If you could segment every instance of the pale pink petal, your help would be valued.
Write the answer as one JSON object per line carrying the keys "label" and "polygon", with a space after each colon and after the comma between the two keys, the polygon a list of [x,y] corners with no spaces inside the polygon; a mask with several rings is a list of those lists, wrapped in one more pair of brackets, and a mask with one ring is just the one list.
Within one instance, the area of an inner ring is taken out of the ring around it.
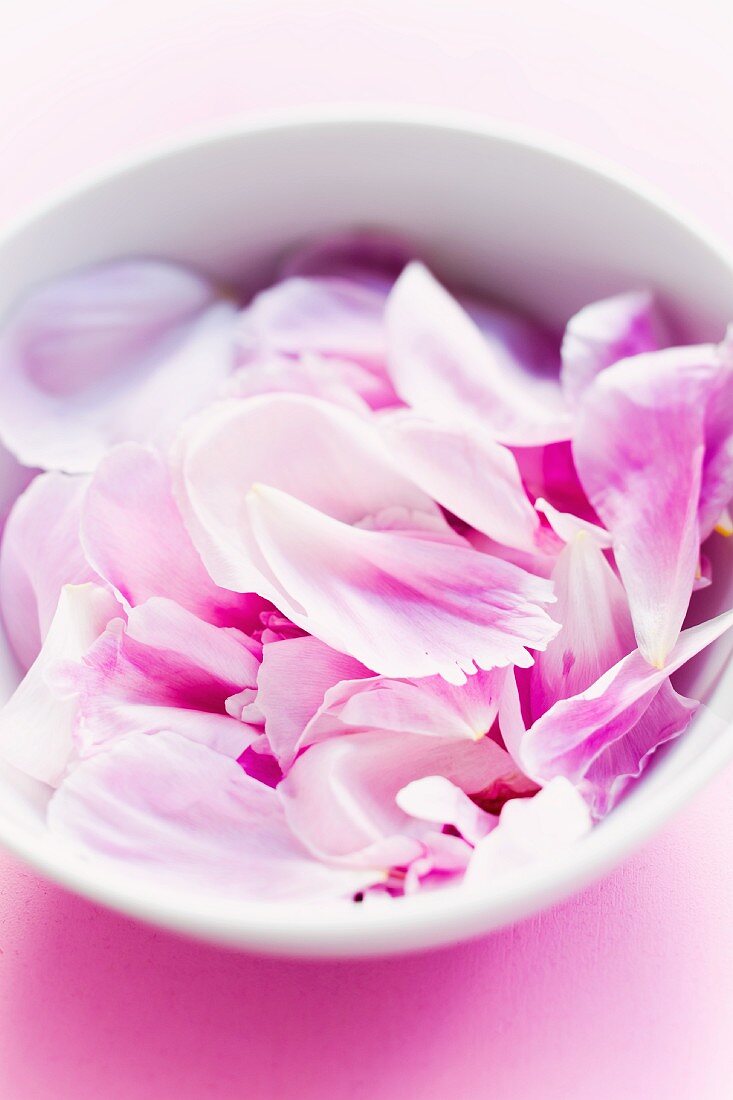
{"label": "pale pink petal", "polygon": [[434,775],[412,781],[396,794],[396,803],[408,816],[442,825],[449,825],[456,829],[466,841],[474,845],[487,835],[498,823],[498,819],[476,805],[466,793],[445,777]]}
{"label": "pale pink petal", "polygon": [[[577,695],[559,701],[537,719],[521,740],[519,758],[528,774],[542,783],[557,775],[564,775],[579,786],[599,757],[633,730],[643,716],[649,715],[650,726],[636,730],[624,748],[632,750],[635,743],[641,757],[634,760],[627,775],[636,775],[649,759],[656,745],[676,735],[690,720],[694,704],[677,696],[662,697],[657,718],[649,714],[650,706],[671,674],[733,626],[733,612],[727,612],[714,619],[683,631],[662,668],[650,666],[638,649],[625,656],[588,688]],[[607,783],[620,777],[617,765],[608,767],[603,777]]]}
{"label": "pale pink petal", "polygon": [[259,646],[238,630],[216,627],[201,620],[168,599],[154,598],[130,611],[127,623],[115,619],[75,666],[65,664],[57,674],[57,681],[80,696],[75,734],[81,755],[89,755],[113,740],[131,732],[154,732],[170,728],[235,758],[250,744],[254,735],[248,726],[227,714],[226,701],[244,688],[255,688],[259,666]]}
{"label": "pale pink petal", "polygon": [[37,656],[55,613],[63,585],[100,580],[86,559],[79,540],[79,526],[83,502],[89,479],[51,472],[37,477],[15,503],[7,523],[0,548],[0,606],[6,633],[22,667],[28,669]]}
{"label": "pale pink petal", "polygon": [[666,334],[652,294],[646,290],[621,294],[589,304],[573,316],[567,324],[561,348],[561,381],[567,397],[575,402],[600,372],[620,360],[644,353],[658,350],[666,344]]}
{"label": "pale pink petal", "polygon": [[0,443],[0,534],[1,534],[9,514],[16,500],[39,472],[40,470],[21,465],[12,453]]}
{"label": "pale pink petal", "polygon": [[548,862],[581,839],[589,832],[592,823],[588,808],[580,795],[567,780],[557,777],[531,799],[514,799],[504,804],[497,827],[477,843],[464,879],[464,887],[473,891],[490,890],[493,881],[502,876],[537,862]]}
{"label": "pale pink petal", "polygon": [[399,235],[377,229],[350,229],[309,240],[288,256],[281,268],[283,277],[296,276],[336,276],[355,280],[379,287],[388,288],[410,260],[415,258],[415,247]]}
{"label": "pale pink petal", "polygon": [[260,597],[235,593],[218,587],[211,579],[190,539],[172,492],[171,478],[165,461],[153,450],[134,443],[118,445],[101,461],[90,482],[83,505],[80,533],[86,557],[97,573],[111,585],[126,605],[134,607],[155,596],[167,597],[200,618],[219,626],[235,625],[249,632],[259,627],[259,614],[268,606]]}
{"label": "pale pink petal", "polygon": [[298,748],[345,733],[370,730],[465,740],[479,740],[489,732],[497,715],[507,669],[474,672],[461,687],[447,683],[440,675],[414,680],[402,680],[364,675],[361,679],[346,680],[329,687],[318,709],[304,730]]}
{"label": "pale pink petal", "polygon": [[367,531],[348,526],[275,489],[262,486],[248,496],[249,517],[258,547],[285,595],[268,588],[268,596],[299,625],[334,648],[347,653],[381,675],[414,678],[439,674],[456,684],[479,668],[532,663],[526,648],[542,649],[558,629],[539,605],[553,600],[548,583],[505,563],[463,547],[379,531]]}
{"label": "pale pink petal", "polygon": [[530,673],[532,715],[535,719],[560,699],[581,693],[636,646],[626,595],[620,582],[592,535],[579,531],[558,557],[552,576],[557,601],[550,613],[561,626],[558,634],[537,657]]}
{"label": "pale pink petal", "polygon": [[599,525],[577,516],[570,512],[564,512],[557,509],[544,499],[538,498],[535,502],[535,507],[538,512],[545,516],[555,534],[565,543],[570,543],[578,533],[584,533],[592,538],[596,545],[604,549],[611,548],[612,542],[609,533]]}
{"label": "pale pink petal", "polygon": [[275,354],[249,361],[233,373],[226,386],[225,396],[247,398],[272,393],[297,393],[330,401],[362,413],[368,408],[378,409],[395,404],[394,392],[384,379],[356,362],[309,353],[299,358]]}
{"label": "pale pink petal", "polygon": [[73,728],[77,711],[77,700],[69,694],[61,694],[51,686],[49,675],[58,661],[78,661],[104,630],[110,620],[120,613],[120,607],[110,592],[98,586],[87,584],[78,586],[67,586],[62,589],[57,609],[40,653],[16,691],[0,712],[0,755],[8,762],[34,778],[53,785],[60,781],[73,754]]}
{"label": "pale pink petal", "polygon": [[26,465],[80,472],[90,471],[109,445],[127,439],[159,439],[214,391],[231,367],[231,337],[235,305],[216,301],[215,291],[205,279],[180,267],[151,261],[122,261],[88,269],[43,286],[32,293],[13,312],[3,333],[0,349],[0,434],[6,446]]}
{"label": "pale pink petal", "polygon": [[[373,424],[356,413],[316,399],[297,395],[274,395],[217,404],[190,422],[180,438],[175,472],[176,492],[184,518],[206,568],[216,583],[237,591],[262,591],[262,586],[278,587],[253,538],[246,496],[255,483],[265,483],[290,494],[337,519],[353,525],[394,506],[441,519],[437,505],[396,467]],[[280,609],[292,619],[288,605]]]}
{"label": "pale pink petal", "polygon": [[705,417],[705,452],[699,508],[701,542],[716,528],[724,534],[731,531],[729,506],[733,497],[733,326],[729,326],[725,339],[719,350],[721,362],[718,383],[709,397]]}
{"label": "pale pink petal", "polygon": [[280,786],[288,819],[294,831],[313,852],[331,858],[354,856],[392,838],[424,839],[434,826],[410,817],[397,805],[396,796],[409,782],[430,775],[442,775],[465,792],[488,802],[507,797],[507,792],[525,790],[527,781],[505,751],[489,738],[476,741],[437,738],[405,733],[365,732],[334,738],[307,749],[294,764]]}
{"label": "pale pink petal", "polygon": [[302,733],[320,707],[328,690],[341,681],[371,675],[370,671],[354,659],[331,648],[311,635],[275,641],[264,646],[262,662],[257,679],[257,700],[242,710],[241,718],[250,722],[255,715],[254,708],[262,715],[266,734],[272,750],[283,768],[288,767],[294,758]]}
{"label": "pale pink petal", "polygon": [[708,403],[714,400],[730,370],[720,349],[711,345],[666,350],[620,362],[602,372],[585,392],[579,411],[573,450],[579,476],[595,509],[612,536],[616,563],[627,591],[638,644],[649,661],[662,666],[677,637],[688,606],[698,563],[700,536],[698,514],[705,453],[705,422]]}
{"label": "pale pink petal", "polygon": [[54,795],[48,807],[48,825],[53,836],[71,843],[80,856],[118,869],[126,878],[147,880],[153,889],[176,888],[222,900],[313,900],[352,896],[380,878],[379,873],[330,867],[312,858],[291,832],[285,820],[277,791],[249,777],[233,760],[169,731],[149,737],[132,735],[121,740],[109,750],[79,765]]}
{"label": "pale pink petal", "polygon": [[381,419],[381,431],[393,456],[420,487],[458,518],[500,543],[532,552],[536,550],[540,523],[523,487],[516,461],[508,449],[474,428],[446,426],[411,413],[395,413]]}
{"label": "pale pink petal", "polygon": [[525,446],[569,438],[571,423],[557,379],[547,377],[546,364],[524,360],[524,347],[517,353],[510,341],[479,327],[421,264],[412,263],[399,278],[389,298],[386,311],[390,373],[398,395],[418,413],[448,424],[469,425],[503,443]]}

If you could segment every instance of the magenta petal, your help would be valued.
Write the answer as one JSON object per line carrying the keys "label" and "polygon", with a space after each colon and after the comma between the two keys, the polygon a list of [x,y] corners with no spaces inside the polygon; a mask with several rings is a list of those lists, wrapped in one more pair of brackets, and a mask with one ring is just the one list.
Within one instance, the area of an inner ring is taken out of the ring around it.
{"label": "magenta petal", "polygon": [[218,625],[237,625],[248,631],[259,627],[259,613],[267,606],[260,597],[237,594],[219,587],[212,581],[191,541],[172,493],[171,479],[165,461],[154,451],[134,442],[117,446],[102,460],[92,478],[85,498],[81,520],[81,539],[88,560],[129,606],[136,606],[155,596],[167,597],[200,618]]}
{"label": "magenta petal", "polygon": [[289,829],[276,790],[249,777],[233,760],[173,733],[163,732],[151,737],[132,735],[121,740],[109,750],[79,765],[54,795],[48,807],[48,826],[55,837],[70,842],[85,858],[99,861],[127,877],[145,879],[154,890],[177,888],[229,901],[270,900],[314,900],[352,896],[380,878],[379,873],[332,868],[312,858]]}
{"label": "magenta petal", "polygon": [[664,326],[657,312],[653,296],[644,290],[616,295],[587,305],[572,317],[566,327],[561,350],[562,363],[561,380],[566,395],[573,401],[578,400],[586,388],[600,372],[620,360],[643,353],[655,351],[664,346],[665,340]]}
{"label": "magenta petal", "polygon": [[0,349],[0,437],[23,464],[79,472],[90,471],[110,444],[128,439],[152,440],[165,437],[186,415],[210,398],[231,366],[230,343],[235,306],[217,301],[212,286],[195,274],[172,265],[147,261],[109,263],[65,277],[34,291],[13,313],[3,334]]}
{"label": "magenta petal", "polygon": [[79,526],[83,503],[89,479],[51,472],[38,476],[18,499],[7,522],[0,550],[0,607],[6,632],[21,665],[27,670],[37,657],[56,610],[62,588],[66,584],[80,584],[100,579],[86,560],[79,539]]}
{"label": "magenta petal", "polygon": [[540,526],[538,517],[525,492],[516,461],[509,450],[483,433],[468,428],[448,427],[409,413],[395,413],[381,420],[382,434],[401,468],[407,470],[418,485],[454,515],[499,543],[532,552],[537,549],[536,541]]}
{"label": "magenta petal", "polygon": [[649,661],[662,666],[677,637],[687,609],[698,564],[700,535],[698,514],[705,449],[705,420],[707,403],[714,398],[728,371],[718,347],[706,346],[667,350],[620,362],[601,373],[586,391],[579,410],[573,451],[579,475],[592,504],[612,536],[616,561],[627,591],[638,644]]}
{"label": "magenta petal", "polygon": [[91,584],[63,587],[57,608],[40,653],[13,695],[0,712],[0,753],[5,760],[34,778],[53,785],[60,781],[73,754],[73,730],[78,708],[76,699],[71,692],[63,694],[53,686],[53,672],[58,662],[78,661],[104,630],[110,620],[120,613],[119,605],[109,591]]}
{"label": "magenta petal", "polygon": [[399,396],[417,412],[441,423],[469,425],[503,443],[527,446],[569,438],[571,423],[557,380],[546,377],[543,364],[523,361],[504,340],[482,330],[421,264],[412,263],[398,279],[386,305],[390,373]]}
{"label": "magenta petal", "polygon": [[395,797],[408,783],[429,775],[445,777],[465,792],[491,801],[498,793],[505,797],[507,791],[526,789],[527,782],[507,753],[489,738],[473,741],[399,733],[365,732],[331,739],[307,749],[296,761],[281,786],[287,818],[295,832],[312,851],[326,857],[349,857],[391,838],[403,837],[422,838],[435,827],[408,816],[398,805]]}
{"label": "magenta petal", "polygon": [[[563,775],[580,785],[589,770],[605,752],[632,731],[642,717],[648,715],[651,725],[634,733],[642,757],[635,760],[628,775],[637,775],[657,745],[675,735],[690,721],[692,704],[679,698],[662,698],[657,723],[650,714],[650,705],[672,673],[733,626],[733,612],[727,612],[710,621],[683,631],[662,669],[650,666],[638,649],[624,657],[587,689],[576,695],[559,701],[536,720],[521,741],[519,757],[528,774],[542,783],[557,775]],[[607,782],[616,781],[620,776],[616,766],[608,767],[605,776]],[[625,749],[634,746],[628,741]]]}
{"label": "magenta petal", "polygon": [[464,886],[470,890],[488,891],[495,879],[536,862],[549,861],[570,846],[578,842],[591,829],[591,819],[588,809],[580,795],[567,780],[557,777],[531,799],[516,799],[508,801],[502,809],[498,824],[485,838],[478,841],[464,878]]}
{"label": "magenta petal", "polygon": [[[264,646],[262,661],[257,680],[258,687],[256,705],[263,717],[266,735],[272,750],[283,768],[287,768],[293,760],[301,737],[309,721],[319,709],[329,688],[343,681],[371,675],[370,671],[354,659],[331,648],[311,635],[275,641]],[[243,717],[247,720],[248,711],[244,710]]]}
{"label": "magenta petal", "polygon": [[80,751],[85,756],[129,732],[155,732],[169,728],[236,758],[245,750],[254,735],[248,726],[226,714],[226,701],[244,688],[255,688],[259,666],[259,647],[240,631],[212,626],[167,599],[154,598],[129,612],[127,624],[116,619],[82,658],[77,668],[64,667],[64,684],[80,696],[76,735]]}
{"label": "magenta petal", "polygon": [[558,629],[539,605],[553,600],[548,583],[505,563],[460,546],[381,531],[368,531],[348,526],[275,489],[261,486],[248,497],[249,518],[261,553],[282,591],[268,589],[268,596],[298,624],[334,648],[345,652],[382,675],[412,678],[439,674],[455,684],[479,668],[532,663],[526,648],[542,649]]}

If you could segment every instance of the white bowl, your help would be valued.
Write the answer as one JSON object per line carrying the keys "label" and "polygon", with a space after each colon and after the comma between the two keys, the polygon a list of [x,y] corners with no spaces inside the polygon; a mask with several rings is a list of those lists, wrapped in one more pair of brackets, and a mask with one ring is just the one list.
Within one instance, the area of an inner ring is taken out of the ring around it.
{"label": "white bowl", "polygon": [[[440,275],[512,301],[560,326],[576,308],[601,295],[639,286],[654,287],[675,314],[682,340],[718,339],[733,314],[733,265],[712,240],[643,189],[541,142],[501,133],[474,120],[409,117],[349,111],[279,116],[244,123],[238,129],[148,156],[51,203],[5,235],[0,244],[0,313],[34,283],[87,263],[130,254],[152,254],[192,263],[223,279],[257,287],[272,274],[274,262],[291,244],[312,233],[357,224],[399,229],[424,246]],[[42,817],[49,790],[9,769],[0,772],[0,842],[43,874],[89,898],[172,929],[253,950],[297,956],[353,956],[399,952],[458,941],[526,916],[576,890],[621,861],[733,755],[724,720],[731,712],[731,673],[724,671],[730,646],[720,643],[687,674],[687,688],[707,700],[710,709],[656,765],[637,789],[589,838],[550,863],[524,870],[481,897],[450,889],[381,906],[224,904],[212,897],[152,891],[86,863],[45,836]],[[728,562],[716,562],[714,586],[696,598],[699,618],[731,605],[733,580]],[[0,648],[0,691],[5,698],[17,681],[17,672],[4,644]]]}

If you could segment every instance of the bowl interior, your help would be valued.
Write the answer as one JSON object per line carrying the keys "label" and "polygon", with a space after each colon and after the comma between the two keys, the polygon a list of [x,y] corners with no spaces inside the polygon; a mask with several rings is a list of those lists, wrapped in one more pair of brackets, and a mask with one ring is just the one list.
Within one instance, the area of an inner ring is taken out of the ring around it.
{"label": "bowl interior", "polygon": [[[0,242],[0,315],[32,284],[87,263],[133,254],[161,256],[192,264],[247,291],[266,284],[280,255],[307,235],[353,225],[395,229],[413,239],[439,276],[513,303],[559,328],[574,310],[596,297],[640,286],[656,290],[675,326],[675,338],[685,342],[719,339],[733,314],[733,268],[712,245],[654,201],[610,177],[545,148],[462,125],[366,118],[330,119],[256,125],[159,156],[123,170],[47,208]],[[8,768],[0,769],[0,840],[48,874],[82,892],[130,912],[213,939],[291,954],[362,954],[416,948],[482,932],[535,909],[610,866],[681,800],[688,787],[716,768],[732,697],[724,672],[730,644],[721,643],[685,671],[684,689],[710,703],[707,713],[657,763],[638,790],[583,844],[550,866],[528,869],[483,898],[466,898],[456,891],[396,902],[387,913],[343,905],[295,910],[258,904],[224,905],[216,898],[158,896],[89,867],[45,837],[42,813],[49,791]],[[692,616],[699,620],[732,605],[733,575],[728,549],[720,539],[713,549],[714,586],[695,596]],[[4,640],[0,638],[0,697],[8,697],[19,675]]]}

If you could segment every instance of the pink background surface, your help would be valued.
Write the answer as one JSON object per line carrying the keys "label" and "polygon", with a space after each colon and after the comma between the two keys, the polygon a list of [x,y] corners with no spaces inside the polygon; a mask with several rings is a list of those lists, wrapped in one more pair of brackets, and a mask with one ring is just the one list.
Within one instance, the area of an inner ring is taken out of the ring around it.
{"label": "pink background surface", "polygon": [[[543,916],[474,944],[400,960],[318,964],[257,959],[187,942],[112,915],[45,883],[9,857],[0,856],[0,1096],[13,1100],[103,1097],[108,1100],[329,1098],[454,1100],[483,1095],[498,1098],[728,1098],[733,1076],[733,827],[732,770],[712,784],[670,827],[606,881]],[[552,133],[614,160],[662,187],[733,246],[733,134],[733,9],[704,0],[675,15],[664,2],[510,3],[408,0],[396,3],[254,2],[25,1],[0,6],[0,218],[4,221],[73,179],[133,151],[265,107],[321,102],[377,101],[464,108]]]}

